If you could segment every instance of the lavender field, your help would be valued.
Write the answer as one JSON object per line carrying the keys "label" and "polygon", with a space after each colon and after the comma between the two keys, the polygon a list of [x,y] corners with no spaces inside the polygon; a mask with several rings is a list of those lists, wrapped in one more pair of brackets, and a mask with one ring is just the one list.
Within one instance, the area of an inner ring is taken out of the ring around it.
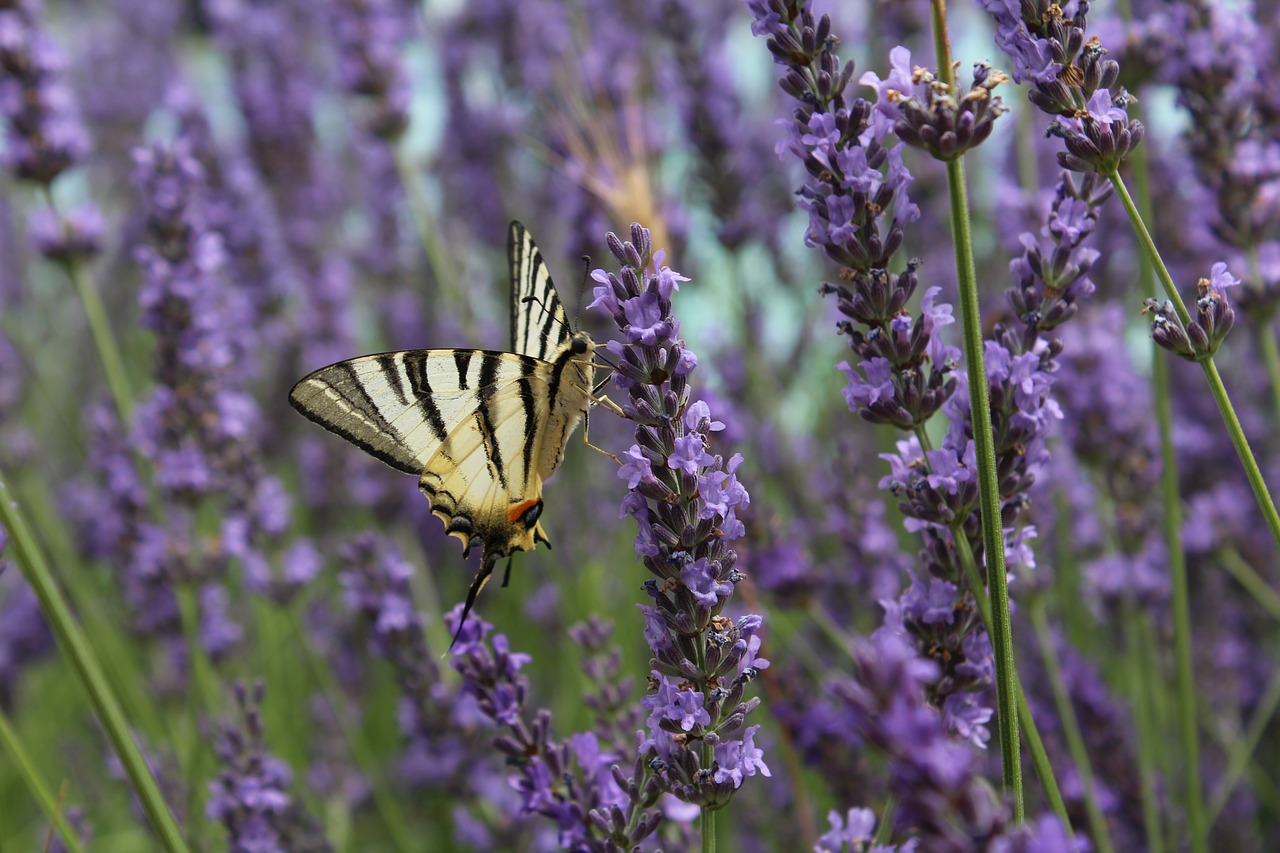
{"label": "lavender field", "polygon": [[1080,853],[1280,851],[1280,323],[1280,10],[1273,1],[938,0],[569,0],[0,0],[0,851],[732,851]]}

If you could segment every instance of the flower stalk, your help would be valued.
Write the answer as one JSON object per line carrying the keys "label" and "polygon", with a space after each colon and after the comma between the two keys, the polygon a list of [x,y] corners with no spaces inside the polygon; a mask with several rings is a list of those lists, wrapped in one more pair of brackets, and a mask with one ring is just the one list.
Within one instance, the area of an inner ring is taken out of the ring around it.
{"label": "flower stalk", "polygon": [[[1280,517],[1261,472],[1212,357],[1207,356],[1197,360],[1204,371],[1209,387],[1240,460],[1260,510],[1275,541],[1280,547]],[[1118,172],[1114,170],[1106,175],[1120,199],[1144,253],[1151,265],[1169,301],[1174,307],[1184,327],[1191,323],[1191,318],[1164,263],[1143,219]]]}
{"label": "flower stalk", "polygon": [[[1013,799],[1013,820],[1023,822],[1025,814],[1018,733],[1017,693],[1004,545],[1004,536],[987,379],[964,169],[961,158],[945,161],[959,292],[959,308],[969,382],[970,404],[978,469],[979,500],[987,577],[992,607],[990,627],[996,672],[998,738],[1000,742],[1003,786]],[[953,85],[948,41],[944,36],[936,42],[939,52],[937,63],[944,80]],[[941,0],[932,3],[935,30],[945,30],[945,13]]]}
{"label": "flower stalk", "polygon": [[41,609],[86,691],[98,717],[164,849],[170,853],[185,853],[188,848],[151,772],[134,740],[113,689],[93,649],[70,611],[42,551],[4,477],[0,473],[0,522],[10,534],[14,549],[25,578],[40,601]]}

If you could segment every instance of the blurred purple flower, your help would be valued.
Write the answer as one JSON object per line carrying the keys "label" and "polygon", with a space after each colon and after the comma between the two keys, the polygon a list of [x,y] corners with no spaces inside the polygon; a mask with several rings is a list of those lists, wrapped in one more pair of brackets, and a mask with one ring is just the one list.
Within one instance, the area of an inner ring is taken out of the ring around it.
{"label": "blurred purple flower", "polygon": [[63,78],[65,63],[61,50],[41,28],[39,0],[8,0],[0,6],[0,114],[6,127],[5,142],[0,162],[14,177],[47,185],[89,153],[90,140],[77,112],[71,90]]}
{"label": "blurred purple flower", "polygon": [[399,56],[399,46],[412,31],[413,19],[406,8],[394,0],[341,0],[328,5],[338,60],[339,85],[346,91],[367,100],[368,109],[364,121],[366,131],[376,137],[394,140],[407,128],[409,92],[407,76]]}
{"label": "blurred purple flower", "polygon": [[[55,652],[54,638],[44,618],[36,596],[17,569],[6,560],[0,559],[0,709],[12,708],[25,669]],[[8,534],[0,525],[0,552],[8,543]]]}
{"label": "blurred purple flower", "polygon": [[266,751],[260,708],[264,692],[263,684],[259,681],[251,691],[238,683],[235,690],[238,720],[221,726],[214,740],[214,752],[222,768],[210,786],[210,798],[206,805],[206,816],[222,823],[228,834],[228,850],[237,853],[257,853],[269,850],[285,850],[318,853],[332,850],[319,825],[288,792],[293,774],[286,764]]}

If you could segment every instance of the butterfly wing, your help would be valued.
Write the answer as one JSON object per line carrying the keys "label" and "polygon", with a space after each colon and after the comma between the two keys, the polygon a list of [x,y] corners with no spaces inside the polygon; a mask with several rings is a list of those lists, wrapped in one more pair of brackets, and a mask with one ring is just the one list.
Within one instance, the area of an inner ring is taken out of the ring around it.
{"label": "butterfly wing", "polygon": [[290,394],[291,403],[304,415],[399,470],[418,475],[421,487],[432,500],[432,510],[468,548],[474,537],[499,554],[533,548],[534,528],[523,529],[509,517],[512,507],[526,508],[540,499],[541,479],[534,461],[542,438],[540,426],[550,420],[550,363],[515,354],[462,349],[404,351],[361,357],[322,368],[300,381]]}
{"label": "butterfly wing", "polygon": [[509,227],[508,252],[511,276],[511,343],[513,352],[545,360],[552,360],[554,355],[571,337],[566,314],[540,252],[525,227],[514,220]]}

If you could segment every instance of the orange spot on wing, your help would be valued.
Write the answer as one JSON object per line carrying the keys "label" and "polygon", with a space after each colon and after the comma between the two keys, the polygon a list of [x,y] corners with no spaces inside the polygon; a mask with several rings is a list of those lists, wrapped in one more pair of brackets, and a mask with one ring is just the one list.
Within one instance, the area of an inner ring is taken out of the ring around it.
{"label": "orange spot on wing", "polygon": [[532,508],[538,503],[538,498],[533,498],[512,506],[508,512],[508,521],[513,524],[517,522],[525,512]]}

